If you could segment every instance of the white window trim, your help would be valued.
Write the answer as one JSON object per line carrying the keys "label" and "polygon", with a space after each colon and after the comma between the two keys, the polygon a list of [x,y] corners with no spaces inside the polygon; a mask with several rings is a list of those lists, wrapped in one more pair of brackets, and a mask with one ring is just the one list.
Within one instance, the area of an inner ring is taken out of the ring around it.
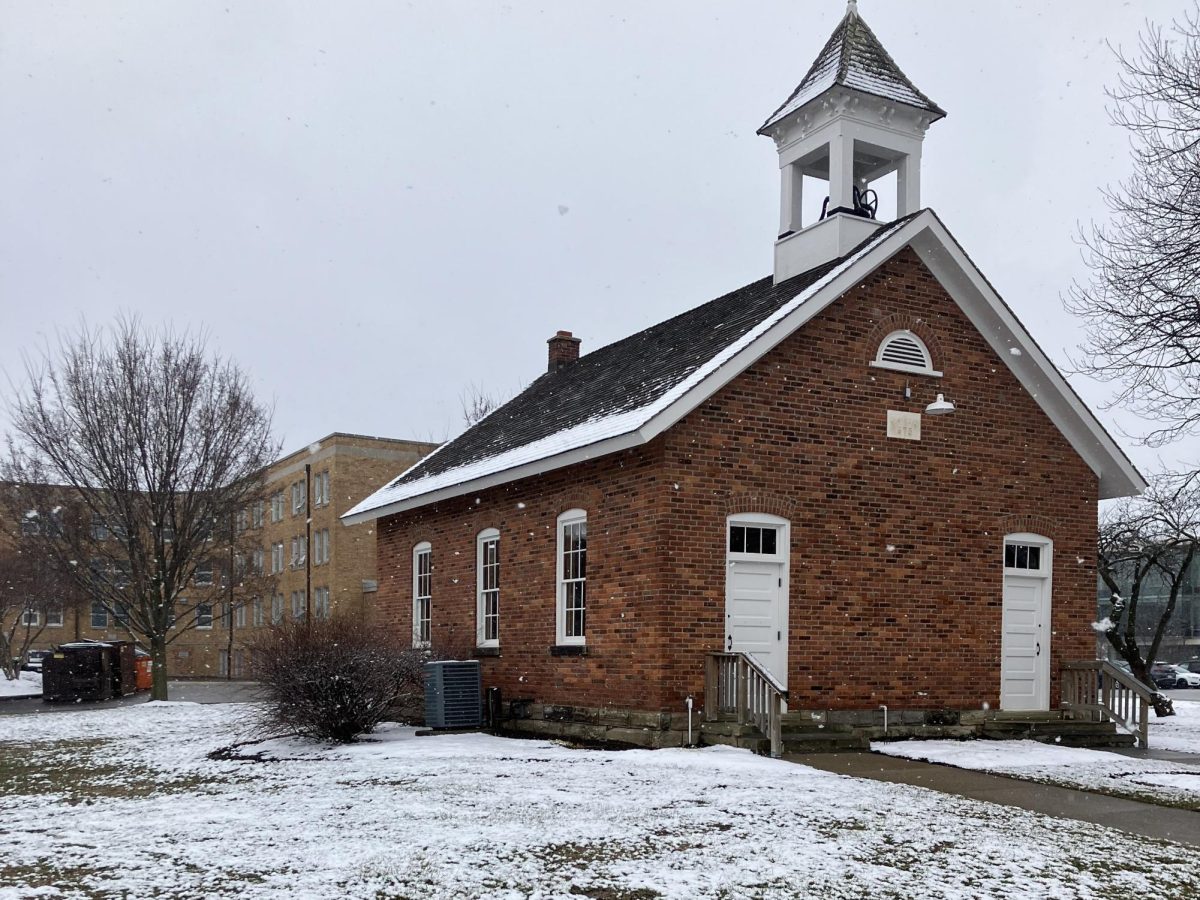
{"label": "white window trim", "polygon": [[587,522],[587,511],[582,509],[570,509],[557,517],[556,535],[556,643],[560,646],[586,646],[587,616],[587,576],[583,577],[585,613],[584,635],[567,637],[566,632],[566,583],[564,579],[563,560],[563,535],[565,527],[574,524]]}
{"label": "white window trim", "polygon": [[[59,628],[64,627],[65,621],[65,607],[58,607],[56,608],[50,608],[46,610],[46,627],[51,628]],[[52,614],[56,614],[58,621],[52,621]]]}
{"label": "white window trim", "polygon": [[492,639],[485,638],[486,628],[485,614],[484,567],[484,547],[489,541],[497,541],[497,565],[499,569],[499,545],[500,533],[498,529],[488,528],[478,534],[476,542],[476,562],[477,584],[476,594],[477,608],[477,646],[483,648],[496,648],[500,647],[499,634],[499,584],[495,590],[497,597],[497,637]]}
{"label": "white window trim", "polygon": [[[195,625],[196,630],[212,630],[216,618],[214,609],[212,604],[201,603],[196,605],[193,615],[194,615]],[[205,625],[200,624],[200,609],[205,606],[209,611],[207,616],[209,624]],[[180,601],[186,603],[186,599]]]}
{"label": "white window trim", "polygon": [[[1050,577],[1053,569],[1053,541],[1045,536],[1033,533],[1013,533],[1005,536],[1003,546],[1015,545],[1036,546],[1041,550],[1038,569],[1018,568],[1011,568],[1006,565],[1003,566],[1003,573],[1008,574],[1031,577]],[[1002,562],[1005,557],[1002,552]]]}
{"label": "white window trim", "polygon": [[419,592],[419,577],[418,556],[423,553],[428,553],[430,561],[430,591],[428,595],[429,603],[430,637],[432,630],[432,547],[431,543],[426,541],[415,545],[412,552],[412,639],[414,648],[424,649],[431,647],[431,641],[425,641],[421,639],[419,608],[419,600],[423,599]]}
{"label": "white window trim", "polygon": [[[868,364],[872,367],[933,377],[943,377],[943,372],[934,370],[932,366],[932,356],[925,342],[917,335],[911,331],[904,329],[899,329],[888,334],[880,343],[877,349],[876,357]],[[882,361],[881,357],[886,347],[892,339],[898,336],[902,336],[917,343],[924,355],[928,365],[923,367],[913,366],[899,363]]]}
{"label": "white window trim", "polygon": [[41,627],[41,614],[40,610],[30,607],[24,607],[21,613],[20,622],[20,627],[34,628]]}

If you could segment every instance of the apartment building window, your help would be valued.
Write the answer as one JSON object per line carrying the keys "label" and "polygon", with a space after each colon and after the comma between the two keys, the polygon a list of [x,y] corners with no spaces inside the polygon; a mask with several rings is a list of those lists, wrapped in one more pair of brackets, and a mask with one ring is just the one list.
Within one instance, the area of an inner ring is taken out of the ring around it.
{"label": "apartment building window", "polygon": [[577,509],[565,512],[558,518],[558,571],[557,638],[558,644],[572,644],[581,645],[585,642],[587,529],[586,511]]}
{"label": "apartment building window", "polygon": [[292,615],[293,619],[298,620],[303,619],[305,614],[306,598],[306,594],[304,590],[291,592],[291,599]]}
{"label": "apartment building window", "polygon": [[22,612],[20,625],[28,627],[40,627],[41,619],[39,611],[30,606],[26,606]]}
{"label": "apartment building window", "polygon": [[416,545],[413,552],[413,639],[414,647],[429,647],[431,640],[431,545],[427,542]]}
{"label": "apartment building window", "polygon": [[291,539],[291,568],[299,568],[305,565],[307,553],[307,542],[306,537],[298,536]]}
{"label": "apartment building window", "polygon": [[330,553],[330,534],[329,529],[322,529],[314,533],[313,561],[314,565],[322,565],[329,563]]}
{"label": "apartment building window", "polygon": [[228,651],[225,649],[219,650],[219,677],[229,677],[229,663],[230,663]]}
{"label": "apartment building window", "polygon": [[314,602],[313,613],[315,618],[319,620],[328,620],[330,616],[330,590],[327,586],[314,589]]}
{"label": "apartment building window", "polygon": [[239,649],[233,651],[232,672],[232,676],[236,678],[243,676],[245,667],[245,652]]}
{"label": "apartment building window", "polygon": [[93,540],[98,541],[104,541],[109,539],[110,533],[107,525],[104,519],[97,514],[93,514],[91,526],[91,535]]}
{"label": "apartment building window", "polygon": [[277,523],[283,520],[285,511],[285,498],[283,492],[279,491],[271,497],[271,522]]}
{"label": "apartment building window", "polygon": [[239,534],[249,529],[249,510],[244,508],[239,510],[236,517],[236,532]]}
{"label": "apartment building window", "polygon": [[292,484],[291,489],[292,516],[296,516],[305,510],[307,488],[305,482],[302,480]]}
{"label": "apartment building window", "polygon": [[174,527],[169,523],[163,523],[159,529],[161,537],[162,543],[172,543],[174,539]]}
{"label": "apartment building window", "polygon": [[64,624],[64,609],[61,607],[47,609],[46,616],[46,623],[47,627],[62,627]]}
{"label": "apartment building window", "polygon": [[246,628],[246,602],[239,602],[235,604],[234,613],[234,627],[239,628]]}
{"label": "apartment building window", "polygon": [[213,582],[214,573],[212,560],[205,560],[198,563],[197,564],[194,574],[194,584],[198,586],[211,586]]}
{"label": "apartment building window", "polygon": [[196,628],[201,629],[211,629],[213,625],[213,608],[211,604],[199,604],[196,606],[195,617]]}
{"label": "apartment building window", "polygon": [[251,559],[252,573],[254,575],[260,576],[264,574],[264,565],[265,555],[263,549],[257,547],[252,553]]}
{"label": "apartment building window", "polygon": [[281,592],[272,596],[272,603],[271,618],[272,624],[281,624],[284,618],[284,596]]}
{"label": "apartment building window", "polygon": [[281,540],[280,542],[275,542],[272,546],[272,563],[271,574],[277,574],[282,573],[285,568],[285,560],[284,545]]}
{"label": "apartment building window", "polygon": [[21,522],[21,535],[27,537],[40,535],[41,531],[39,517],[37,512],[33,510],[29,510],[24,515]]}
{"label": "apartment building window", "polygon": [[90,611],[90,627],[96,629],[106,629],[108,626],[108,612],[103,602],[96,600],[91,602]]}
{"label": "apartment building window", "polygon": [[477,538],[477,642],[479,646],[499,646],[499,594],[500,590],[499,531],[493,528],[481,532]]}
{"label": "apartment building window", "polygon": [[256,500],[251,507],[251,527],[256,528],[262,528],[264,520],[264,508],[265,504],[263,500]]}
{"label": "apartment building window", "polygon": [[331,499],[330,490],[330,472],[327,470],[316,474],[313,478],[313,502],[314,506],[320,507],[328,505]]}
{"label": "apartment building window", "polygon": [[264,625],[264,611],[261,597],[256,596],[251,600],[252,610],[252,621],[254,627],[260,627]]}

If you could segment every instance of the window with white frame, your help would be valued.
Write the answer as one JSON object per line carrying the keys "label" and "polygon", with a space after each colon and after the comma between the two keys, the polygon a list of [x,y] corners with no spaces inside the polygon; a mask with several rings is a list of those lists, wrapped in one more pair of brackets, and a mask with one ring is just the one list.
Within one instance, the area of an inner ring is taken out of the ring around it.
{"label": "window with white frame", "polygon": [[280,491],[271,496],[271,519],[272,523],[277,523],[283,520],[285,512],[286,503],[283,491]]}
{"label": "window with white frame", "polygon": [[24,515],[21,522],[21,534],[24,536],[36,536],[40,534],[41,530],[39,516],[37,512],[33,510],[29,510]]}
{"label": "window with white frame", "polygon": [[256,548],[252,553],[251,560],[252,574],[260,576],[264,574],[264,570],[265,554],[263,548]]}
{"label": "window with white frame", "polygon": [[499,605],[500,585],[499,530],[491,528],[480,533],[477,538],[477,644],[482,647],[499,646]]}
{"label": "window with white frame", "polygon": [[47,627],[63,627],[65,618],[63,607],[53,607],[46,610],[46,621]]}
{"label": "window with white frame", "polygon": [[256,500],[251,507],[251,527],[256,528],[262,528],[264,521],[264,500]]}
{"label": "window with white frame", "polygon": [[252,612],[252,621],[254,627],[260,627],[264,625],[264,611],[262,597],[256,596],[251,600]]}
{"label": "window with white frame", "polygon": [[313,613],[315,618],[319,620],[328,620],[330,616],[330,590],[327,586],[314,589],[314,598]]}
{"label": "window with white frame", "polygon": [[278,574],[283,572],[285,568],[285,553],[283,541],[279,541],[272,544],[272,566],[271,570],[272,574]]}
{"label": "window with white frame", "polygon": [[431,545],[426,541],[415,546],[413,553],[413,647],[429,647],[431,642],[431,612],[432,584]]}
{"label": "window with white frame", "polygon": [[21,616],[20,625],[27,627],[39,627],[41,623],[40,611],[30,606],[26,606],[23,610]]}
{"label": "window with white frame", "polygon": [[285,606],[285,599],[282,593],[273,594],[272,601],[271,618],[272,624],[278,624],[283,623]]}
{"label": "window with white frame", "polygon": [[194,583],[199,586],[209,586],[213,584],[213,576],[214,572],[212,560],[205,560],[197,563],[194,574]]}
{"label": "window with white frame", "polygon": [[291,493],[292,515],[295,516],[304,511],[307,497],[307,487],[305,482],[302,480],[292,484],[291,489]]}
{"label": "window with white frame", "polygon": [[195,612],[195,624],[197,629],[211,629],[213,625],[213,608],[211,604],[197,604]]}
{"label": "window with white frame", "polygon": [[219,652],[219,677],[229,677],[229,655],[227,649],[221,649]]}
{"label": "window with white frame", "polygon": [[304,618],[306,610],[306,592],[302,590],[292,592],[291,597],[292,617],[296,620],[300,620]]}
{"label": "window with white frame", "polygon": [[314,506],[322,507],[328,505],[330,501],[330,474],[327,469],[313,476],[313,502]]}
{"label": "window with white frame", "polygon": [[307,539],[302,536],[298,536],[291,539],[291,568],[299,568],[305,565],[307,553]]}
{"label": "window with white frame", "polygon": [[102,601],[95,600],[91,602],[90,611],[90,627],[97,629],[106,629],[108,626],[108,613],[106,608]]}
{"label": "window with white frame", "polygon": [[558,517],[557,564],[557,643],[580,645],[585,643],[586,621],[587,518],[585,510],[576,509],[567,511]]}
{"label": "window with white frame", "polygon": [[237,628],[246,628],[246,603],[242,602],[238,602],[235,606],[234,617],[234,626]]}
{"label": "window with white frame", "polygon": [[1005,569],[1011,569],[1035,572],[1041,572],[1043,568],[1045,547],[1043,544],[1022,542],[1006,542],[1004,550],[1004,565]]}
{"label": "window with white frame", "polygon": [[931,356],[927,347],[920,337],[908,330],[898,330],[892,332],[885,337],[879,346],[875,359],[871,361],[870,366],[905,372],[940,377],[942,373],[933,369]]}
{"label": "window with white frame", "polygon": [[313,561],[314,565],[319,565],[328,564],[330,557],[330,534],[329,529],[322,529],[314,533]]}

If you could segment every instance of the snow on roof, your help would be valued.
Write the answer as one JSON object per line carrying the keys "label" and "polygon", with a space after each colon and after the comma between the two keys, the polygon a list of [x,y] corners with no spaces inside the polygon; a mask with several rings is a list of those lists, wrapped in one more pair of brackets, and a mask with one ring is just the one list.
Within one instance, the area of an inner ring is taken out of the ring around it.
{"label": "snow on roof", "polygon": [[[350,521],[361,521],[374,511],[573,451],[635,433],[828,284],[872,248],[912,218],[907,217],[881,228],[847,256],[774,286],[769,277],[586,356],[564,370],[540,377],[526,391],[359,503],[342,517]],[[558,413],[557,424],[546,421],[551,409]],[[600,453],[613,452],[607,446]]]}
{"label": "snow on roof", "polygon": [[915,86],[900,69],[858,13],[856,5],[852,4],[805,77],[785,102],[768,118],[758,133],[765,133],[768,129],[832,87],[839,85],[928,111],[942,119],[946,113]]}

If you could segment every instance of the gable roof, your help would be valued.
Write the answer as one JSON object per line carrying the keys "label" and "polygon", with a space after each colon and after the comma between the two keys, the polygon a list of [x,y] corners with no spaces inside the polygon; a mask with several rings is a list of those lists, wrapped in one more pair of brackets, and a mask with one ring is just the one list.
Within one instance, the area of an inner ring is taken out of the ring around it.
{"label": "gable roof", "polygon": [[521,394],[375,492],[342,516],[349,525],[537,474],[649,442],[705,400],[904,247],[910,244],[988,342],[1100,479],[1102,497],[1126,496],[1144,490],[1144,480],[988,283],[932,211],[925,210],[880,228],[848,255],[776,285],[763,279],[589,354],[556,373],[543,374]]}
{"label": "gable roof", "polygon": [[947,114],[914,85],[900,69],[859,14],[856,3],[851,1],[845,15],[806,75],[790,96],[767,120],[759,130],[758,134],[766,134],[771,127],[810,101],[835,86],[842,86],[928,111],[940,120]]}

